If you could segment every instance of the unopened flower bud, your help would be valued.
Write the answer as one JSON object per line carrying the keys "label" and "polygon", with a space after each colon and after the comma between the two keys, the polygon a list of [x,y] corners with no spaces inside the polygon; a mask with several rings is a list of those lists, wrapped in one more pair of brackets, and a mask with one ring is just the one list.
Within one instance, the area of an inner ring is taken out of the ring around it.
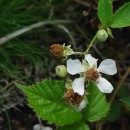
{"label": "unopened flower bud", "polygon": [[63,65],[59,65],[55,68],[56,74],[57,76],[61,78],[64,78],[67,74],[67,70],[65,66]]}
{"label": "unopened flower bud", "polygon": [[62,44],[53,44],[52,46],[51,44],[50,50],[51,54],[57,58],[65,58],[70,55],[74,53],[75,52],[71,49],[71,45],[67,46],[64,45],[66,44],[60,45]]}
{"label": "unopened flower bud", "polygon": [[107,32],[105,31],[107,30],[102,29],[100,30],[98,30],[96,36],[97,40],[101,42],[105,42],[107,40],[108,36]]}

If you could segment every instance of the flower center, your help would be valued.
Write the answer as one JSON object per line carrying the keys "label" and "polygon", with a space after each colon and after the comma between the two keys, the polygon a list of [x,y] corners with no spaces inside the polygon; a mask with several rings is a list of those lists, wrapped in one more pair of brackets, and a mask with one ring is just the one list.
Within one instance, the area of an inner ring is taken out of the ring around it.
{"label": "flower center", "polygon": [[88,69],[85,73],[85,76],[87,80],[94,81],[95,81],[100,77],[100,73],[94,68],[92,68]]}
{"label": "flower center", "polygon": [[73,104],[79,105],[83,99],[84,96],[79,95],[79,94],[74,92],[73,89],[68,89],[64,96],[65,100],[66,99]]}
{"label": "flower center", "polygon": [[57,44],[53,44],[52,46],[51,44],[50,51],[52,54],[53,55],[57,58],[59,58],[63,57],[64,49],[63,45]]}

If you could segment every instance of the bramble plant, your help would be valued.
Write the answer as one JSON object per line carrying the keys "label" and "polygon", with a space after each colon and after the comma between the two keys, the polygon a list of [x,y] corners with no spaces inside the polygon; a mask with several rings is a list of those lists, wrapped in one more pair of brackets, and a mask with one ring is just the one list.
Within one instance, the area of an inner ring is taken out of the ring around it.
{"label": "bramble plant", "polygon": [[[69,46],[58,44],[54,44],[50,47],[50,51],[53,56],[59,60],[60,60],[66,64],[58,65],[55,70],[56,70],[56,74],[59,78],[63,78],[63,80],[44,80],[41,82],[28,87],[15,83],[17,87],[21,89],[27,96],[28,101],[30,106],[37,114],[41,118],[46,120],[50,123],[57,125],[57,130],[91,130],[86,122],[95,122],[101,120],[101,122],[97,126],[96,130],[102,130],[102,125],[103,120],[102,119],[106,117],[110,109],[111,103],[107,102],[105,93],[112,93],[114,88],[111,83],[101,76],[102,74],[113,75],[117,73],[117,70],[115,61],[111,59],[106,59],[101,62],[99,66],[97,65],[98,59],[95,58],[89,53],[91,48],[94,44],[97,41],[101,42],[105,42],[109,36],[113,38],[112,32],[111,28],[115,28],[126,27],[130,25],[130,2],[125,4],[119,9],[114,13],[113,12],[112,0],[99,0],[98,7],[98,12],[97,14],[100,21],[99,29],[90,43],[85,52],[78,52],[73,50],[69,44]],[[69,58],[73,55],[77,55],[80,56],[80,59],[73,59]],[[128,102],[127,99],[121,99],[121,101],[125,103]],[[78,78],[75,76],[73,76],[77,74]]]}

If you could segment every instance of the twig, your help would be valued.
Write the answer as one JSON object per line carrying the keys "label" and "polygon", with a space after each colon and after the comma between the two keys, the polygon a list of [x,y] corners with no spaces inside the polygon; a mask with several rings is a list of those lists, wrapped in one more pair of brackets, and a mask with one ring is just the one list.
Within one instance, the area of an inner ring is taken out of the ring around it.
{"label": "twig", "polygon": [[111,98],[110,99],[110,104],[112,104],[116,96],[116,95],[122,86],[125,81],[127,77],[130,73],[130,66],[129,66],[122,78],[119,83],[116,87],[113,93],[112,94]]}
{"label": "twig", "polygon": [[15,37],[20,35],[33,29],[38,28],[42,26],[44,26],[50,24],[66,23],[70,23],[70,21],[60,20],[53,20],[55,21],[51,21],[39,22],[28,26],[18,30],[5,36],[1,38],[0,39],[0,45],[6,42],[11,39],[15,38]]}
{"label": "twig", "polygon": [[42,130],[42,122],[40,118],[38,116],[37,118],[40,125],[40,130]]}
{"label": "twig", "polygon": [[84,6],[89,7],[90,7],[90,3],[84,2],[86,1],[78,0],[73,0],[76,2]]}
{"label": "twig", "polygon": [[71,33],[66,27],[62,25],[58,25],[58,28],[62,29],[69,37],[72,42],[74,49],[76,49],[76,46],[75,41]]}

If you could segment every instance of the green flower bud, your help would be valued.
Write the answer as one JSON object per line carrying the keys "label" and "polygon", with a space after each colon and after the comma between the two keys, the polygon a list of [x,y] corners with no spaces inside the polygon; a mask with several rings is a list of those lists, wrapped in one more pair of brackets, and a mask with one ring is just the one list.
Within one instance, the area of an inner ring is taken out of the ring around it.
{"label": "green flower bud", "polygon": [[105,31],[107,30],[102,29],[100,30],[98,30],[96,36],[97,40],[101,42],[105,42],[107,40],[108,36],[107,32]]}
{"label": "green flower bud", "polygon": [[57,76],[61,78],[64,78],[67,74],[67,70],[65,66],[63,65],[59,65],[55,68],[56,74]]}
{"label": "green flower bud", "polygon": [[73,81],[69,78],[67,78],[65,84],[66,89],[68,89],[72,88],[72,85]]}

